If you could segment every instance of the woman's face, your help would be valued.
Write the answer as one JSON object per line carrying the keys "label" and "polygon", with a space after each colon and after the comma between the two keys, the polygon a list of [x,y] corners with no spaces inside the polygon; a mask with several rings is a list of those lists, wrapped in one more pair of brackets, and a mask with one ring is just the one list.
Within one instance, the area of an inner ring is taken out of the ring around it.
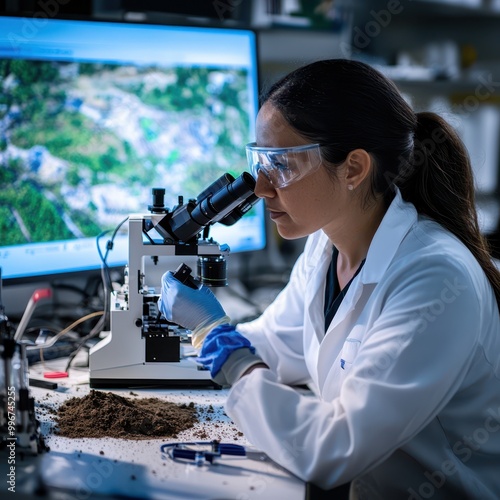
{"label": "woman's face", "polygon": [[[335,223],[343,203],[340,195],[341,191],[322,163],[318,169],[286,187],[275,189],[262,173],[258,175],[255,194],[264,199],[271,218],[276,225],[279,233],[284,239],[294,239],[306,236],[320,229],[328,233],[328,227]],[[273,148],[283,148],[304,145],[310,143],[299,135],[287,123],[280,112],[270,104],[266,102],[258,113],[256,125],[256,141],[258,146]]]}

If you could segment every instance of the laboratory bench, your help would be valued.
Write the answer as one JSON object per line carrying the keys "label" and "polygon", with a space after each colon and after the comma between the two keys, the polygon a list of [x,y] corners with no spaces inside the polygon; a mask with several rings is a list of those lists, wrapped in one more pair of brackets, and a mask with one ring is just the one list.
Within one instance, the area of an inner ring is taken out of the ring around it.
{"label": "laboratory bench", "polygon": [[[224,403],[229,389],[162,388],[142,387],[114,389],[100,389],[129,398],[156,398],[181,405],[194,405],[197,411],[197,419],[193,427],[167,439],[70,438],[57,435],[56,417],[59,406],[71,397],[83,397],[90,393],[88,368],[75,362],[65,378],[51,379],[43,378],[46,372],[63,371],[67,359],[56,359],[30,366],[30,387],[40,428],[40,435],[49,451],[44,451],[35,456],[16,457],[16,495],[21,498],[69,499],[143,498],[148,499],[266,499],[286,498],[290,500],[310,498],[311,487],[261,454],[256,461],[245,456],[223,455],[212,463],[203,460],[191,461],[173,459],[168,447],[162,449],[162,445],[183,442],[215,441],[243,446],[248,452],[255,451],[224,411]],[[4,455],[0,467],[4,479],[7,468],[7,456],[3,450]],[[0,490],[0,496],[4,498],[2,491],[7,493],[8,483],[4,480]],[[50,386],[37,387],[37,380]],[[82,414],[81,419],[92,417]]]}

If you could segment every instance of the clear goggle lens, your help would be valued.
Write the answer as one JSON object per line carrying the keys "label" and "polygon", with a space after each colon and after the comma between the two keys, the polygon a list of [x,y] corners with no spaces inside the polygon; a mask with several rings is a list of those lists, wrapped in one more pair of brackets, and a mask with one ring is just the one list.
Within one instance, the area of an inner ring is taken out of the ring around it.
{"label": "clear goggle lens", "polygon": [[315,144],[286,148],[273,148],[257,147],[255,143],[251,143],[246,146],[246,151],[249,168],[255,179],[261,171],[275,188],[283,188],[311,173],[317,169],[321,163],[321,156],[319,144]]}

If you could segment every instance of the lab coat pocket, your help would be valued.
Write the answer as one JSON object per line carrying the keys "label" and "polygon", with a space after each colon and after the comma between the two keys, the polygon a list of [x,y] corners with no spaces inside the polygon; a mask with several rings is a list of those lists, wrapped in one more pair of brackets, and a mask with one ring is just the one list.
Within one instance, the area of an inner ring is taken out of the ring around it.
{"label": "lab coat pocket", "polygon": [[361,341],[353,338],[347,338],[343,345],[343,347],[340,356],[340,368],[347,372],[351,367],[357,355],[359,348],[361,344]]}

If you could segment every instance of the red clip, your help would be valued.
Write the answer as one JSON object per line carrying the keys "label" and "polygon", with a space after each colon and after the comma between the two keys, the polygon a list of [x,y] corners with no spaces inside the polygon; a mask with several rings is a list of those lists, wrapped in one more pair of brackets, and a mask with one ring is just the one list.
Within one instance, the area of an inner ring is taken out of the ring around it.
{"label": "red clip", "polygon": [[45,372],[43,376],[45,377],[43,378],[63,378],[68,377],[68,372],[64,372],[62,371],[60,372]]}

